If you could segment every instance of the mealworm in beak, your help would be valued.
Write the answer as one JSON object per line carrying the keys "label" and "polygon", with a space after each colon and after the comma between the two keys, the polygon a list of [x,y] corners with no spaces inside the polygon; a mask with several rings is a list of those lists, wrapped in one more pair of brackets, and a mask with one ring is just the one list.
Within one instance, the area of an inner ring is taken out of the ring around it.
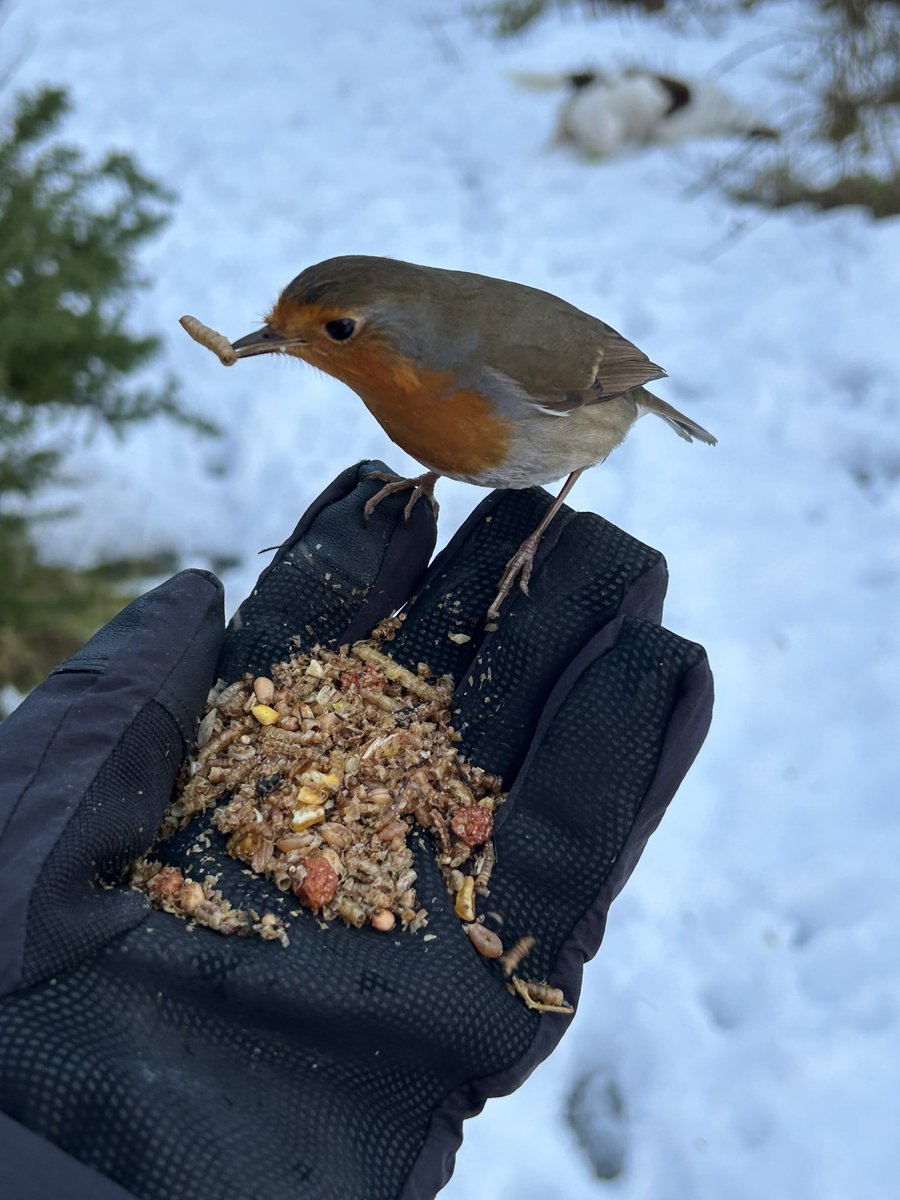
{"label": "mealworm in beak", "polygon": [[236,362],[238,357],[231,344],[225,336],[204,324],[195,317],[190,315],[183,315],[179,322],[192,339],[214,353],[223,365],[230,366]]}

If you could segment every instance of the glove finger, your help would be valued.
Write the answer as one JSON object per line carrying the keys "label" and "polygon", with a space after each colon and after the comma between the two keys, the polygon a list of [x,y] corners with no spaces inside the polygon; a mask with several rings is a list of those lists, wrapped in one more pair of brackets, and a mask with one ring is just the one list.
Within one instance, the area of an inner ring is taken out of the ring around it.
{"label": "glove finger", "polygon": [[577,513],[564,506],[541,541],[527,597],[516,589],[502,614],[495,633],[484,632],[485,614],[496,593],[503,567],[526,535],[534,530],[552,499],[540,489],[494,493],[481,505],[434,564],[389,652],[410,667],[423,660],[438,674],[450,673],[459,684],[454,700],[453,724],[462,734],[462,747],[469,760],[511,782],[531,743],[533,733],[550,692],[570,662],[597,633],[616,616],[625,614],[659,621],[668,577],[663,556],[592,513]]}
{"label": "glove finger", "polygon": [[363,462],[342,472],[309,508],[230,622],[219,664],[219,676],[228,684],[246,672],[267,673],[273,663],[295,654],[298,646],[337,645],[367,636],[376,623],[406,603],[427,566],[436,538],[436,525],[429,504],[415,504],[408,520],[403,515],[409,497],[402,493],[389,496],[377,506],[368,521],[363,514],[364,505],[379,491],[383,481],[370,478],[373,472],[388,471],[382,462]]}
{"label": "glove finger", "polygon": [[141,918],[142,898],[124,891],[98,892],[94,880],[115,880],[130,860],[148,844],[159,821],[209,687],[223,634],[222,584],[206,572],[186,571],[133,602],[26,698],[0,729],[0,876],[4,881],[0,911],[4,934],[0,956],[0,992],[79,959],[112,933]]}
{"label": "glove finger", "polygon": [[[537,526],[553,500],[542,488],[493,491],[476,508],[431,565],[406,616],[406,620],[391,644],[391,655],[408,667],[424,660],[435,675],[449,675],[458,682],[465,677],[482,643],[489,639],[485,629],[486,612],[496,594],[505,565],[523,541]],[[564,504],[547,531],[541,550],[555,541],[561,528],[574,513]]]}
{"label": "glove finger", "polygon": [[489,907],[503,916],[505,939],[528,934],[538,939],[525,973],[532,978],[551,978],[573,1000],[578,994],[582,964],[596,952],[602,938],[608,907],[628,877],[705,738],[712,714],[713,683],[703,648],[650,623],[624,617],[601,632],[565,672],[549,700],[513,790],[499,814],[495,838],[497,861],[491,883]]}

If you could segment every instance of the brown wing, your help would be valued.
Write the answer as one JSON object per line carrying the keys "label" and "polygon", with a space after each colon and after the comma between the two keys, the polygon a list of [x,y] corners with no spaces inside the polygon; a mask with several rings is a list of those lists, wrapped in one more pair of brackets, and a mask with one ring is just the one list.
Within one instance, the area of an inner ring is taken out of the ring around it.
{"label": "brown wing", "polygon": [[557,298],[541,292],[542,303],[531,305],[513,321],[506,320],[503,337],[493,337],[481,347],[494,386],[490,390],[495,394],[505,389],[510,398],[526,398],[545,411],[561,415],[577,407],[609,400],[665,376],[666,372],[629,341],[608,325]]}
{"label": "brown wing", "polygon": [[608,331],[599,348],[599,356],[595,378],[583,394],[581,403],[592,403],[612,398],[641,386],[649,382],[666,376],[666,371],[652,361],[634,345],[607,326]]}

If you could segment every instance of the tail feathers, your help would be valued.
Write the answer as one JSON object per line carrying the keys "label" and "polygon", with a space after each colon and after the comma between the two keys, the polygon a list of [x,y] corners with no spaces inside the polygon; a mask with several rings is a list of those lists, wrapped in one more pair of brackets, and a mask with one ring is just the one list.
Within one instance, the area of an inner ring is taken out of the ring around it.
{"label": "tail feathers", "polygon": [[717,439],[706,430],[671,406],[645,389],[641,389],[638,401],[638,406],[642,414],[646,412],[650,412],[660,417],[681,437],[690,442],[695,439],[709,445],[717,445]]}

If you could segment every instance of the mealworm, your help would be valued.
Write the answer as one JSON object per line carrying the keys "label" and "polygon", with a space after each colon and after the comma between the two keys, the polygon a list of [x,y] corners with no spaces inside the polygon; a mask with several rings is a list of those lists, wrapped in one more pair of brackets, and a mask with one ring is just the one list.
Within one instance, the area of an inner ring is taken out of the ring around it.
{"label": "mealworm", "polygon": [[446,707],[449,701],[447,692],[430,684],[365,642],[358,642],[352,646],[351,653],[367,664],[382,670],[388,680],[396,682],[402,687],[425,700]]}
{"label": "mealworm", "polygon": [[501,964],[507,977],[511,976],[536,944],[536,938],[529,936],[521,936],[511,948],[504,953],[500,959]]}
{"label": "mealworm", "polygon": [[574,1008],[566,1002],[562,990],[540,982],[524,980],[515,975],[512,980],[512,985],[517,993],[521,996],[528,1008],[541,1012],[550,1012],[568,1015],[574,1013]]}
{"label": "mealworm", "polygon": [[204,324],[195,317],[188,315],[183,315],[179,322],[192,339],[215,354],[223,365],[230,366],[236,362],[238,357],[229,340],[222,334]]}
{"label": "mealworm", "polygon": [[475,890],[478,895],[485,897],[490,894],[489,883],[496,861],[496,853],[493,841],[489,841],[485,844],[480,863],[480,867],[475,879]]}

